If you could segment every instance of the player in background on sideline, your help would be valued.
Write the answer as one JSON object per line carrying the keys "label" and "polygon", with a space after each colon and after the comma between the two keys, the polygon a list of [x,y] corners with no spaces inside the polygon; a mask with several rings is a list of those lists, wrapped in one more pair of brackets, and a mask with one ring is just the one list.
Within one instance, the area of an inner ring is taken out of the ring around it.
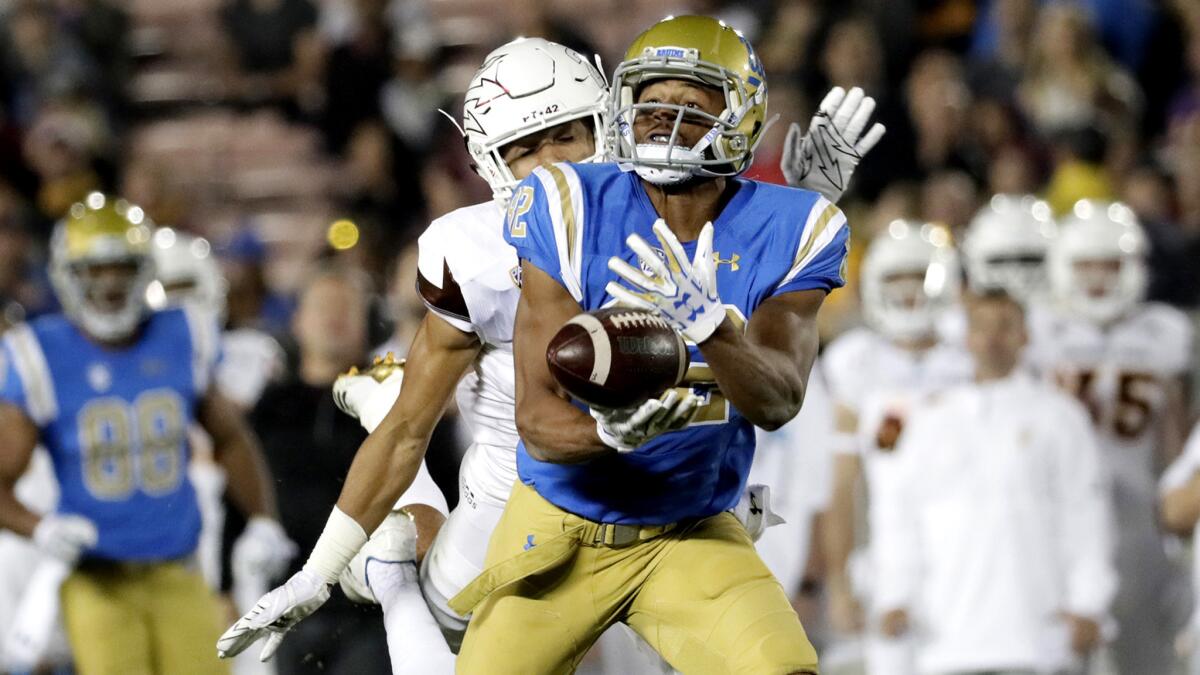
{"label": "player in background on sideline", "polygon": [[1170,672],[1174,658],[1174,637],[1189,615],[1191,598],[1185,574],[1167,557],[1157,511],[1158,475],[1180,453],[1187,431],[1188,396],[1186,378],[1191,366],[1193,329],[1185,314],[1164,304],[1145,302],[1147,240],[1132,210],[1122,204],[1084,200],[1076,204],[1070,214],[1062,220],[1048,260],[1051,284],[1060,312],[1033,358],[1039,370],[1081,401],[1090,414],[1099,439],[1107,472],[1112,476],[1113,504],[1117,521],[1116,564],[1122,581],[1112,609],[1119,631],[1110,649],[1118,673]]}
{"label": "player in background on sideline", "polygon": [[[155,274],[150,245],[154,229],[139,207],[93,192],[57,225],[51,244],[51,278],[65,311],[12,329],[4,338],[4,370],[0,377],[0,422],[7,431],[0,446],[0,526],[31,538],[61,563],[63,613],[78,671],[82,674],[124,672],[220,673],[224,666],[208,657],[205,636],[215,634],[218,616],[214,600],[192,562],[201,524],[195,492],[186,474],[190,455],[188,428],[198,422],[214,440],[217,456],[229,475],[232,496],[246,513],[275,525],[246,535],[268,539],[255,548],[269,558],[284,553],[290,545],[275,521],[273,492],[256,443],[237,410],[210,385],[219,348],[215,318],[194,306],[149,312],[144,294]],[[13,488],[39,439],[50,451],[62,496],[54,513],[38,517],[14,499]]]}
{"label": "player in background on sideline", "polygon": [[[911,656],[908,644],[880,635],[870,584],[877,566],[870,535],[865,530],[866,516],[859,484],[872,494],[880,472],[886,470],[907,417],[928,394],[968,380],[972,370],[968,356],[960,346],[940,339],[936,328],[946,312],[955,308],[959,293],[960,268],[947,231],[943,227],[911,221],[894,221],[871,241],[860,270],[861,306],[868,326],[844,333],[830,344],[821,360],[835,406],[834,484],[830,506],[824,522],[823,539],[830,613],[838,659],[863,660],[870,673],[905,674]],[[855,644],[861,633],[861,651]]]}

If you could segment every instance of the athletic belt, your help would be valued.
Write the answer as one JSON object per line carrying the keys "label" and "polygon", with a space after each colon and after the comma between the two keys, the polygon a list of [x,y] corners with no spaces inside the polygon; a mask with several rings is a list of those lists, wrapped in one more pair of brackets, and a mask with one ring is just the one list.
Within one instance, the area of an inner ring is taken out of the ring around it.
{"label": "athletic belt", "polygon": [[447,603],[449,607],[463,617],[469,615],[480,602],[493,592],[527,577],[552,570],[570,559],[579,546],[621,548],[652,539],[675,530],[686,523],[671,523],[662,525],[644,526],[594,522],[564,511],[563,533],[536,545],[513,557],[495,564],[485,570]]}
{"label": "athletic belt", "polygon": [[564,526],[568,528],[581,527],[579,539],[583,545],[622,548],[641,541],[649,540],[675,530],[679,523],[651,526],[628,525],[609,523],[598,523],[570,514],[564,520]]}

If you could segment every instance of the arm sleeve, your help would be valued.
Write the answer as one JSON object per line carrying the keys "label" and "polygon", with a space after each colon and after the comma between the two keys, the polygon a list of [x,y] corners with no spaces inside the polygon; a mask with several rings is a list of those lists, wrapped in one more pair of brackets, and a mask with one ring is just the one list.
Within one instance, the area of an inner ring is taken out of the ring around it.
{"label": "arm sleeve", "polygon": [[772,294],[777,295],[789,292],[814,289],[821,289],[827,292],[845,285],[845,268],[849,242],[849,229],[845,216],[838,207],[821,196],[815,202],[808,213],[802,234],[798,242],[792,265]]}
{"label": "arm sleeve", "polygon": [[444,248],[448,242],[434,240],[428,233],[419,239],[418,267],[416,286],[419,295],[429,310],[437,315],[455,328],[465,333],[480,333],[471,316],[470,311],[461,287],[451,272]]}
{"label": "arm sleeve", "polygon": [[1060,552],[1067,571],[1067,612],[1096,619],[1105,615],[1117,591],[1117,572],[1115,568],[1113,542],[1114,524],[1110,499],[1109,479],[1102,466],[1099,446],[1092,427],[1084,411],[1075,401],[1064,398],[1052,420],[1047,421],[1058,430],[1056,456],[1060,459],[1056,472],[1059,483],[1058,513]]}
{"label": "arm sleeve", "polygon": [[875,606],[882,612],[898,609],[912,610],[918,592],[921,565],[919,555],[921,549],[918,513],[920,494],[915,485],[920,467],[920,453],[922,448],[935,444],[931,451],[936,452],[937,437],[930,434],[931,429],[925,421],[926,415],[918,414],[902,438],[893,456],[879,458],[874,484],[876,488],[869,506],[871,531],[876,540],[873,561],[876,571]]}
{"label": "arm sleeve", "polygon": [[582,196],[577,175],[564,164],[537,169],[518,186],[507,210],[504,229],[506,241],[516,249],[519,258],[530,262],[564,287],[577,302],[582,302],[581,263]]}

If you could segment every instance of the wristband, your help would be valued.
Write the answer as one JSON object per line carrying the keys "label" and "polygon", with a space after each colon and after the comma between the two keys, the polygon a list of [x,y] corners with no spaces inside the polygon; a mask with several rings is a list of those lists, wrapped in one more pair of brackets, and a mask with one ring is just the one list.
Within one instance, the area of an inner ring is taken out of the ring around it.
{"label": "wristband", "polygon": [[304,570],[316,575],[329,585],[337,582],[339,577],[350,561],[368,540],[368,536],[360,525],[352,518],[335,506],[323,531],[304,566]]}

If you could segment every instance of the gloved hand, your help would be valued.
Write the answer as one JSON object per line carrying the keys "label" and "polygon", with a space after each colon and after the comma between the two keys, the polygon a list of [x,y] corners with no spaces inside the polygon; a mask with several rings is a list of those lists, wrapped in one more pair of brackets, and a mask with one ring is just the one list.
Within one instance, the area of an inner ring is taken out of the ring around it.
{"label": "gloved hand", "polygon": [[861,159],[879,142],[886,130],[882,124],[875,123],[864,136],[863,132],[875,107],[875,100],[856,86],[848,94],[840,87],[834,87],[821,103],[809,126],[808,133],[804,134],[797,123],[792,123],[785,140],[781,164],[781,168],[788,185],[818,192],[835,204],[840,199]]}
{"label": "gloved hand", "polygon": [[606,291],[622,304],[656,313],[692,343],[699,344],[709,338],[726,317],[725,309],[717,293],[716,266],[713,254],[713,226],[709,222],[701,229],[693,259],[689,261],[681,244],[661,217],[652,225],[667,260],[663,261],[643,238],[635,234],[628,236],[627,243],[638,255],[642,266],[652,271],[652,276],[617,257],[609,258],[608,268],[635,288],[631,291],[612,281],[607,284]]}
{"label": "gloved hand", "polygon": [[597,432],[602,442],[622,453],[630,452],[656,436],[666,432],[683,428],[689,423],[699,407],[702,398],[689,391],[681,395],[679,389],[671,389],[657,399],[650,399],[639,405],[627,408],[611,409],[592,408],[590,412],[597,422]]}
{"label": "gloved hand", "polygon": [[241,577],[249,576],[269,580],[275,580],[287,570],[287,566],[298,551],[297,545],[289,539],[282,527],[276,520],[262,516],[253,516],[248,522],[242,534],[235,543],[232,550],[231,559],[233,573]]}
{"label": "gloved hand", "polygon": [[72,566],[84,551],[95,546],[98,542],[98,531],[91,521],[81,516],[66,514],[50,514],[43,517],[38,523],[33,532],[33,541],[42,551]]}
{"label": "gloved hand", "polygon": [[267,661],[274,655],[287,632],[298,623],[315,611],[328,600],[330,593],[329,587],[320,576],[307,570],[300,570],[281,586],[269,592],[260,599],[253,609],[241,618],[220,637],[217,643],[218,657],[231,658],[239,654],[260,638],[267,637],[267,641],[260,654],[260,661]]}

